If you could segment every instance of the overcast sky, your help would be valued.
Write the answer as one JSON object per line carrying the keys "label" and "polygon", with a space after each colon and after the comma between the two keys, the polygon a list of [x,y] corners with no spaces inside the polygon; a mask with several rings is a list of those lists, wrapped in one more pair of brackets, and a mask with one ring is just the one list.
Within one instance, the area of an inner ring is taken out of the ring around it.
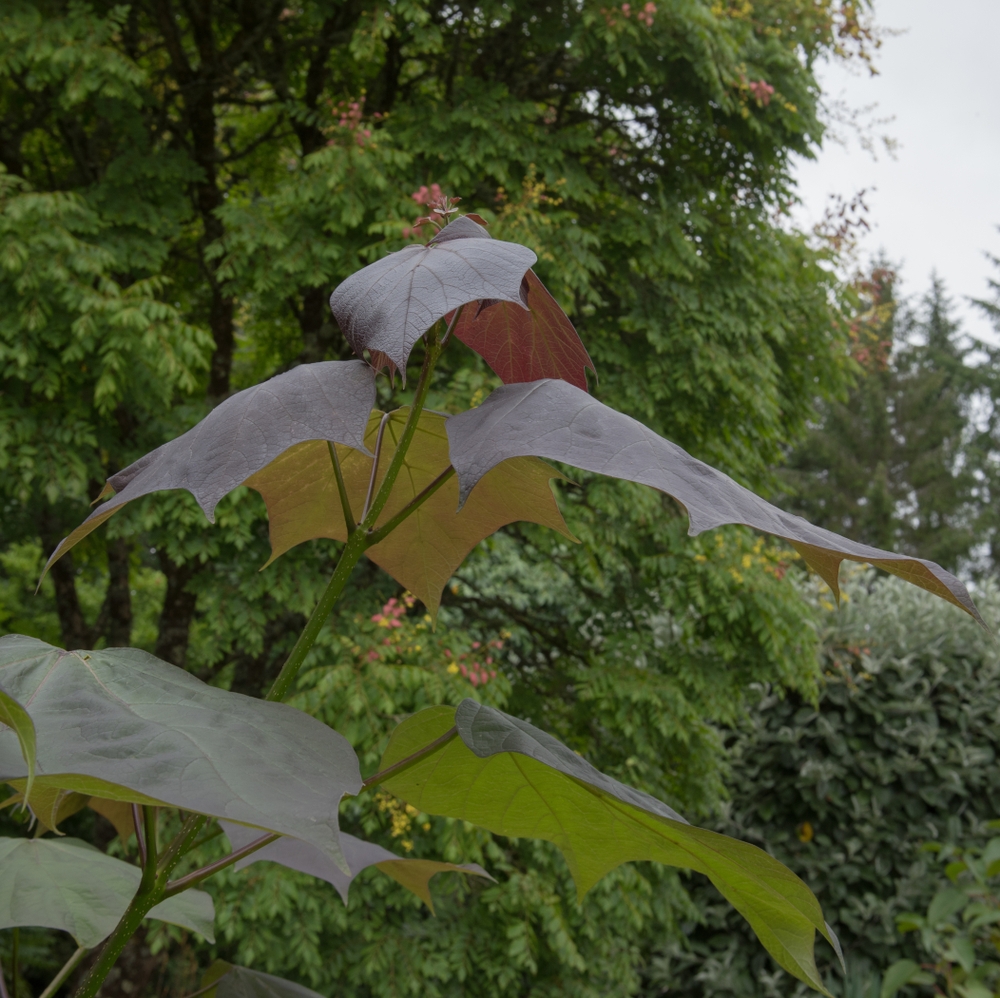
{"label": "overcast sky", "polygon": [[801,160],[796,170],[803,204],[796,212],[799,222],[810,225],[822,217],[830,193],[849,199],[865,188],[872,231],[861,241],[863,259],[883,250],[900,268],[903,295],[923,293],[935,268],[945,282],[966,330],[995,341],[988,324],[964,298],[987,296],[987,276],[1000,280],[1000,269],[991,265],[984,253],[1000,254],[1000,0],[876,0],[877,22],[902,33],[886,38],[876,60],[881,75],[851,72],[836,64],[819,68],[826,95],[858,109],[878,103],[868,117],[894,119],[873,129],[876,134],[888,133],[899,143],[894,159],[878,148],[874,159],[845,128],[846,147],[828,141],[816,161]]}

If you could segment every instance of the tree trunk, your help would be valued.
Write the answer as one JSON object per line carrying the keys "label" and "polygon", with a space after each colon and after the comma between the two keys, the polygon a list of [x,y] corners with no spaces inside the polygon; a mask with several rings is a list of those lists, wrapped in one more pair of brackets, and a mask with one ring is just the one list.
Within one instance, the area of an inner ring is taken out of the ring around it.
{"label": "tree trunk", "polygon": [[123,538],[107,541],[107,553],[109,577],[108,588],[95,629],[96,635],[104,636],[108,647],[126,647],[130,646],[133,613],[132,612],[130,578],[130,553],[127,541]]}
{"label": "tree trunk", "polygon": [[158,637],[155,652],[156,656],[181,668],[186,667],[190,627],[195,613],[197,598],[195,594],[188,591],[187,586],[197,572],[197,564],[190,561],[181,566],[176,564],[161,551],[160,563],[167,580],[167,588],[159,620]]}

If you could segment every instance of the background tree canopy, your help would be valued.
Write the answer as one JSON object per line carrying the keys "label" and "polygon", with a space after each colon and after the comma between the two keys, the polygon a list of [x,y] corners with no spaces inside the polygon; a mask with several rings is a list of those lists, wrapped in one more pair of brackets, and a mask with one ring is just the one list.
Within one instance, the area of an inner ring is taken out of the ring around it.
{"label": "background tree canopy", "polygon": [[[257,575],[269,555],[263,504],[249,492],[223,501],[212,528],[186,495],[132,507],[54,566],[38,597],[30,595],[48,550],[81,519],[107,476],[191,425],[227,394],[302,362],[347,356],[326,304],[331,288],[362,265],[408,242],[435,184],[490,220],[492,232],[536,248],[539,273],[582,329],[599,373],[594,394],[758,489],[771,483],[771,467],[804,431],[815,402],[844,392],[850,376],[854,296],[832,276],[831,253],[785,225],[790,154],[812,151],[822,139],[814,61],[830,55],[866,58],[873,40],[854,0],[664,0],[643,5],[583,3],[263,2],[8,3],[0,14],[0,494],[1,626],[76,648],[133,643],[233,690],[258,694],[274,675],[331,567],[334,542],[312,542]],[[762,682],[811,694],[816,678],[816,630],[787,572],[792,556],[732,528],[691,541],[672,502],[641,488],[581,476],[559,492],[577,546],[537,528],[511,527],[483,546],[449,589],[437,631],[371,565],[358,570],[359,594],[338,611],[312,656],[299,701],[349,735],[360,753],[375,758],[401,714],[475,692],[552,731],[605,770],[696,815],[710,813],[723,791],[725,750],[718,726],[740,722],[747,685]],[[235,930],[216,951],[336,994],[634,994],[651,957],[695,910],[677,874],[644,865],[622,868],[578,907],[563,863],[547,846],[510,842],[408,812],[386,798],[381,833],[421,854],[484,862],[503,877],[487,889],[442,879],[437,923],[391,888],[361,878],[346,913],[326,888],[258,866],[217,888]],[[195,951],[176,934],[150,938],[123,961],[124,983],[166,991],[193,985]],[[474,356],[446,356],[431,402],[442,411],[476,403],[496,380]],[[37,966],[59,957],[40,935]],[[106,845],[109,827],[75,828]]]}

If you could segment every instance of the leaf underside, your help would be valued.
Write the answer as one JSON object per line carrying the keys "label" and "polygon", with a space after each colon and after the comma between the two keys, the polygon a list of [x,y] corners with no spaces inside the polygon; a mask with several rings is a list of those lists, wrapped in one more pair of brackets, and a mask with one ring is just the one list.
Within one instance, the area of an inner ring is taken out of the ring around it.
{"label": "leaf underside", "polygon": [[35,728],[29,714],[19,702],[0,689],[0,726],[5,725],[16,734],[27,770],[26,792],[30,793],[35,773],[37,752]]}
{"label": "leaf underside", "polygon": [[[308,840],[337,863],[343,862],[338,843],[338,806],[342,796],[360,791],[361,779],[357,758],[348,741],[323,723],[287,705],[268,702],[211,687],[186,672],[135,648],[69,653],[32,638],[10,635],[0,638],[0,687],[27,706],[41,743],[34,794],[50,788],[116,801],[167,805],[202,814],[250,824]],[[0,732],[0,780],[24,779],[26,770],[13,732]]]}
{"label": "leaf underside", "polygon": [[635,860],[651,860],[704,873],[748,921],[765,947],[785,970],[826,994],[813,958],[814,931],[829,934],[819,904],[807,886],[783,865],[755,846],[687,824],[663,803],[599,773],[558,741],[527,723],[467,699],[457,709],[446,706],[427,708],[402,723],[393,734],[381,764],[383,769],[419,751],[456,725],[459,735],[382,782],[387,790],[425,812],[469,821],[500,835],[545,839],[556,844],[565,856],[581,897],[604,875],[622,863]]}
{"label": "leaf underside", "polygon": [[290,447],[305,440],[322,439],[362,448],[364,433],[375,398],[375,376],[361,360],[324,362],[300,366],[226,399],[191,430],[156,449],[108,479],[102,496],[112,491],[114,495],[63,540],[49,558],[45,571],[59,558],[131,500],[160,490],[185,489],[193,494],[208,519],[214,523],[214,510],[221,498]]}
{"label": "leaf underside", "polygon": [[[562,475],[536,458],[516,458],[490,470],[458,513],[458,484],[454,476],[381,542],[366,551],[367,556],[421,600],[431,614],[436,614],[444,588],[474,545],[506,524],[524,519],[553,528],[571,538],[548,482]],[[347,531],[329,450],[325,441],[311,441],[290,449],[245,483],[259,492],[267,505],[272,553],[267,565],[296,544],[319,537],[346,541]],[[446,416],[424,410],[390,499],[378,521],[385,524],[449,466]],[[336,447],[355,521],[360,519],[371,474],[372,458],[356,449]],[[389,415],[384,434],[377,487],[390,463],[410,409],[402,408]],[[372,450],[383,413],[374,411],[369,422],[364,444]]]}
{"label": "leaf underside", "polygon": [[359,357],[366,350],[383,355],[405,376],[406,364],[412,347],[436,321],[463,305],[485,299],[504,300],[525,308],[521,279],[537,259],[533,251],[521,245],[492,239],[483,227],[462,216],[449,224],[428,245],[410,245],[360,270],[343,281],[331,295],[330,306],[339,327]]}
{"label": "leaf underside", "polygon": [[596,369],[571,321],[532,270],[526,276],[528,312],[516,305],[501,301],[485,302],[464,309],[454,329],[455,337],[482,356],[504,383],[530,382],[545,378],[562,379],[583,390],[587,389],[586,368]]}
{"label": "leaf underside", "polygon": [[[457,864],[425,859],[400,857],[378,845],[341,832],[340,839],[342,851],[351,873],[346,875],[324,853],[302,840],[283,837],[237,862],[236,869],[241,870],[259,861],[271,861],[328,882],[337,890],[346,906],[350,886],[356,876],[369,867],[374,866],[420,898],[433,914],[434,908],[429,886],[431,878],[438,873],[447,872],[467,873],[494,880],[479,864]],[[223,822],[222,826],[234,850],[243,848],[263,833],[259,830]]]}
{"label": "leaf underside", "polygon": [[501,461],[528,455],[559,461],[588,471],[652,486],[673,497],[687,511],[691,536],[727,524],[742,524],[788,541],[839,597],[839,566],[844,559],[869,563],[954,603],[986,626],[963,583],[934,562],[877,549],[842,537],[774,507],[721,472],[700,461],[635,420],[608,407],[564,381],[547,379],[527,384],[504,386],[492,393],[480,407],[449,418],[447,424],[451,460],[460,481],[460,502],[465,500],[480,479]]}
{"label": "leaf underside", "polygon": [[272,975],[229,964],[218,959],[205,974],[202,980],[204,998],[324,998],[321,995],[303,986]]}
{"label": "leaf underside", "polygon": [[[142,872],[137,867],[106,855],[87,843],[72,838],[50,839],[0,838],[0,928],[31,926],[59,929],[70,933],[81,947],[93,948],[114,929],[139,887]],[[148,916],[193,930],[213,942],[214,909],[211,897],[203,891],[190,890],[154,906]]]}

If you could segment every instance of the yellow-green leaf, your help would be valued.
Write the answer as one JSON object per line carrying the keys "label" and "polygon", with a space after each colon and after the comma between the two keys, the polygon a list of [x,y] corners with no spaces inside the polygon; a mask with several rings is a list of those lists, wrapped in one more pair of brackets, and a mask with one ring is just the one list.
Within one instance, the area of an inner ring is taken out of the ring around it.
{"label": "yellow-green leaf", "polygon": [[393,734],[382,761],[383,770],[420,752],[455,726],[458,734],[383,779],[382,786],[424,812],[466,820],[504,836],[541,838],[553,842],[562,850],[582,897],[602,876],[622,863],[634,860],[651,860],[704,873],[748,921],[765,947],[782,967],[817,990],[827,994],[814,961],[814,932],[832,937],[815,896],[793,872],[765,852],[745,842],[690,825],[666,804],[604,775],[549,734],[501,712],[466,699],[457,709],[444,706],[425,709],[402,723]]}
{"label": "yellow-green leaf", "polygon": [[[453,476],[381,542],[368,549],[366,555],[420,599],[431,613],[436,613],[444,587],[469,552],[481,540],[512,521],[529,520],[570,535],[551,490],[550,479],[563,476],[541,460],[528,457],[503,462],[482,479],[462,509],[458,511],[458,483]],[[347,540],[347,531],[329,447],[325,441],[310,441],[291,448],[245,482],[263,495],[269,514],[272,561],[295,545],[319,537]],[[424,411],[391,496],[375,527],[387,522],[450,466],[444,415]],[[361,519],[371,474],[372,458],[352,448],[335,446],[355,521]],[[392,412],[386,424],[376,485],[380,483],[393,455],[409,411],[406,407]],[[373,412],[365,437],[366,446],[373,450],[383,413]]]}
{"label": "yellow-green leaf", "polygon": [[28,713],[20,703],[4,691],[0,689],[0,723],[12,729],[17,736],[23,758],[27,767],[28,774],[26,784],[26,792],[30,795],[36,767],[36,735],[34,725]]}

